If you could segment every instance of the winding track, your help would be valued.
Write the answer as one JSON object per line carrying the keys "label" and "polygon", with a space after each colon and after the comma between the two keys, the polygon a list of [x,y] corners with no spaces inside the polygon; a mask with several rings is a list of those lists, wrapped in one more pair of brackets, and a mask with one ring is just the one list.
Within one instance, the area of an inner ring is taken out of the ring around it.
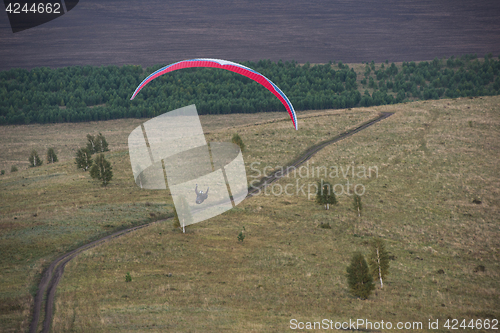
{"label": "winding track", "polygon": [[[67,253],[55,259],[43,273],[35,298],[33,316],[29,332],[36,333],[40,315],[44,295],[46,295],[45,304],[45,318],[43,324],[42,333],[49,333],[52,321],[53,307],[56,289],[64,271],[65,265],[80,253],[84,251],[127,233],[140,229],[165,220],[161,220],[119,231],[95,241],[89,243]],[[283,172],[279,170],[261,180],[258,185],[248,192],[247,199],[257,194],[264,188],[273,182],[286,175],[290,170],[298,167],[311,158],[316,153],[325,147],[348,137],[392,115],[394,113],[382,112],[379,116],[353,129],[347,131],[331,139],[322,142],[311,147],[288,166]]]}

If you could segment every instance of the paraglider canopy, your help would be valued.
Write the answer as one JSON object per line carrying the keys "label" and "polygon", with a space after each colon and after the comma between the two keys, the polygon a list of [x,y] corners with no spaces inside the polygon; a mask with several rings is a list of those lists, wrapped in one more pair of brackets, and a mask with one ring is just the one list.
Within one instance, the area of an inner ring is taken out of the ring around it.
{"label": "paraglider canopy", "polygon": [[270,91],[282,102],[289,114],[296,130],[298,129],[296,114],[292,104],[284,93],[271,81],[261,74],[252,69],[237,63],[219,59],[214,59],[205,58],[201,59],[194,59],[177,62],[164,67],[149,75],[137,88],[131,98],[132,101],[144,86],[145,86],[154,79],[164,74],[181,69],[197,67],[207,67],[223,69],[234,72],[247,77],[257,82],[265,87]]}

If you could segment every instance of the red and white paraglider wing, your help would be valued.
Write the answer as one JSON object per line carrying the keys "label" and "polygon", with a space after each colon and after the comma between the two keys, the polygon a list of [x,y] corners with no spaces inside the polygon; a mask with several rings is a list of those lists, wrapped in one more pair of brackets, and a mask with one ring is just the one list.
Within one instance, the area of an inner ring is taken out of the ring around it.
{"label": "red and white paraglider wing", "polygon": [[160,69],[149,75],[137,88],[131,98],[132,101],[143,87],[156,78],[164,74],[181,69],[197,67],[207,67],[225,69],[247,77],[262,85],[274,94],[281,102],[285,107],[291,118],[295,129],[298,129],[296,114],[292,104],[284,93],[271,81],[261,74],[245,66],[229,61],[217,59],[193,59],[191,60],[186,60],[171,64]]}

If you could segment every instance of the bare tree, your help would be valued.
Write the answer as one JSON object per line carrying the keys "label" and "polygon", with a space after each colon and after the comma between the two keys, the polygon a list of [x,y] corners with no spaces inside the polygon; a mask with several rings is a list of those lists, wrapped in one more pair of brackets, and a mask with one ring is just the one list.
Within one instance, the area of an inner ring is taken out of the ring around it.
{"label": "bare tree", "polygon": [[387,250],[386,252],[384,241],[381,239],[373,239],[371,243],[371,250],[370,254],[368,258],[368,264],[370,268],[373,277],[379,279],[382,289],[383,287],[383,279],[388,275],[389,265],[389,256]]}
{"label": "bare tree", "polygon": [[353,206],[354,210],[358,212],[358,217],[362,216],[361,215],[362,206],[361,197],[359,195],[355,194],[354,193],[353,202]]}

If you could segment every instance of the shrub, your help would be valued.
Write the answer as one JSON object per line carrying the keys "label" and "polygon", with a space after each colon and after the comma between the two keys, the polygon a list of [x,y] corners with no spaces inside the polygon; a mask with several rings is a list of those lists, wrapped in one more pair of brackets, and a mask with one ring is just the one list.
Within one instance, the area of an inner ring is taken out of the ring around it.
{"label": "shrub", "polygon": [[95,179],[97,179],[101,181],[103,186],[107,186],[107,185],[112,178],[113,176],[111,164],[106,160],[103,154],[101,154],[97,156],[95,160],[95,164],[91,167],[90,172],[91,177]]}
{"label": "shrub", "polygon": [[232,139],[232,143],[233,143],[239,146],[241,151],[243,152],[245,150],[245,146],[240,136],[237,133],[233,135]]}
{"label": "shrub", "polygon": [[47,163],[53,163],[58,161],[58,159],[54,149],[53,148],[49,148],[47,152]]}
{"label": "shrub", "polygon": [[96,136],[96,141],[97,141],[100,148],[100,152],[104,152],[109,151],[108,144],[104,136],[100,133]]}
{"label": "shrub", "polygon": [[96,138],[96,137],[90,134],[87,134],[87,145],[86,149],[92,154],[96,153],[101,151],[100,143]]}
{"label": "shrub", "polygon": [[37,151],[33,149],[28,159],[29,162],[31,167],[34,167],[41,166],[43,162],[42,161],[39,157]]}
{"label": "shrub", "polygon": [[17,172],[18,170],[18,168],[14,165],[12,166],[11,167],[11,174],[13,172]]}
{"label": "shrub", "polygon": [[325,198],[326,190],[325,192],[323,186],[322,182],[318,181],[317,186],[317,190],[315,202],[320,205],[325,205],[325,210],[326,208],[326,196]]}
{"label": "shrub", "polygon": [[125,277],[125,281],[127,282],[131,282],[132,280],[132,278],[129,272],[127,272]]}
{"label": "shrub", "polygon": [[81,148],[77,151],[75,159],[75,163],[77,166],[77,168],[84,170],[82,171],[87,171],[92,165],[93,161],[91,157],[91,152],[86,148]]}
{"label": "shrub", "polygon": [[329,205],[332,204],[337,204],[337,200],[331,184],[322,180],[318,181],[317,185],[316,202],[319,204],[324,205],[327,210],[329,209]]}
{"label": "shrub", "polygon": [[5,173],[5,170],[1,170],[0,173],[2,175],[6,174]]}
{"label": "shrub", "polygon": [[366,261],[362,253],[357,252],[353,256],[350,264],[347,268],[347,275],[349,288],[352,294],[363,299],[367,299],[375,287],[372,276],[370,272]]}
{"label": "shrub", "polygon": [[239,242],[243,242],[243,241],[245,238],[245,227],[243,227],[243,230],[239,232],[238,236],[237,237],[237,238]]}
{"label": "shrub", "polygon": [[104,152],[109,151],[108,146],[108,144],[104,136],[100,133],[98,135],[94,136],[90,134],[87,134],[87,147],[86,147],[91,154]]}

